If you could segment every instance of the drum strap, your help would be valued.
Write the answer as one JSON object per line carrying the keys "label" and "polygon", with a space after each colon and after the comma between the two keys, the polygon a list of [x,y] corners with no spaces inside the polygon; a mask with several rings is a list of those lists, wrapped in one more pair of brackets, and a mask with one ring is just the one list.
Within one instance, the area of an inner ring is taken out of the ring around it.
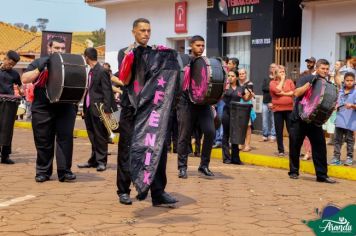
{"label": "drum strap", "polygon": [[34,87],[37,87],[44,88],[47,82],[48,76],[48,70],[43,70],[45,71],[41,72],[37,80],[34,84]]}
{"label": "drum strap", "polygon": [[190,67],[188,64],[184,69],[184,76],[183,87],[183,91],[187,91],[185,90],[189,89],[190,79],[191,81],[190,74]]}

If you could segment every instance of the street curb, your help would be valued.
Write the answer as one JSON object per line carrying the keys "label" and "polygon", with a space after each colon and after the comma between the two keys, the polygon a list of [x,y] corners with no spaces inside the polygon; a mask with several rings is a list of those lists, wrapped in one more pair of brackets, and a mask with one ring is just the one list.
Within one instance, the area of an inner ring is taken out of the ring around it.
{"label": "street curb", "polygon": [[[284,158],[268,156],[264,155],[240,152],[240,158],[244,163],[259,166],[261,166],[282,169],[289,169],[289,158]],[[356,168],[352,167],[338,166],[328,166],[328,176],[333,177],[350,180],[356,180]],[[306,173],[315,174],[314,164],[310,161],[306,161],[300,160],[300,171]],[[14,127],[19,128],[32,129],[31,122],[26,122],[16,121]],[[80,137],[84,138],[88,137],[86,130],[75,129],[73,133],[74,137]],[[220,148],[218,149],[213,149],[211,155],[212,158],[218,159],[222,160],[222,152]],[[114,138],[114,143],[118,143],[118,137]]]}

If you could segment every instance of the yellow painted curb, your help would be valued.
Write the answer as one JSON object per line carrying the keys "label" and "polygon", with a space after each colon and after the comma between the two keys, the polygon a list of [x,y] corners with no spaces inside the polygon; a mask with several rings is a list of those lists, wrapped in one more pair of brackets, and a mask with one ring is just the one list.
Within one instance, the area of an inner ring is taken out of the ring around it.
{"label": "yellow painted curb", "polygon": [[[289,159],[285,158],[275,157],[257,154],[240,152],[241,160],[247,164],[282,169],[289,169]],[[339,178],[351,180],[356,180],[356,168],[352,167],[338,166],[328,166],[328,176]],[[315,174],[314,163],[310,161],[306,161],[300,160],[300,171],[311,174]],[[15,121],[15,127],[20,128],[24,128],[31,129],[32,127],[30,122]],[[222,151],[219,147],[219,149],[213,149],[211,155],[212,158],[218,159],[222,160]],[[88,137],[87,131],[83,130],[75,129],[73,133],[74,137]],[[118,143],[118,137],[114,138],[114,143]]]}

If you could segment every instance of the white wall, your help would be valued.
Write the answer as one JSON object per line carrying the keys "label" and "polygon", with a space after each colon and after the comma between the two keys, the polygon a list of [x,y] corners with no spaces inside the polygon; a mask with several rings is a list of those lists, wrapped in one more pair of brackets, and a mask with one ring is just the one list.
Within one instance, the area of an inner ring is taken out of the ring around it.
{"label": "white wall", "polygon": [[148,2],[144,1],[135,3],[128,3],[113,5],[108,5],[106,9],[106,56],[105,60],[111,64],[114,72],[117,67],[117,56],[118,50],[133,43],[133,38],[131,33],[133,20],[142,17],[150,20],[152,30],[150,44],[158,44],[170,46],[167,38],[182,38],[199,34],[206,38],[207,11],[206,6],[206,0],[188,0],[188,12],[187,16],[188,30],[188,34],[176,34],[174,31],[174,9],[176,0],[152,0]]}
{"label": "white wall", "polygon": [[307,5],[303,9],[301,45],[301,71],[306,70],[306,63],[303,63],[305,59],[313,56],[317,59],[323,58],[328,60],[332,64],[331,68],[337,59],[345,59],[340,57],[340,50],[339,33],[350,33],[354,32],[356,35],[356,1],[352,0],[353,1],[344,1],[340,3],[330,2],[326,4],[324,3],[318,3]]}

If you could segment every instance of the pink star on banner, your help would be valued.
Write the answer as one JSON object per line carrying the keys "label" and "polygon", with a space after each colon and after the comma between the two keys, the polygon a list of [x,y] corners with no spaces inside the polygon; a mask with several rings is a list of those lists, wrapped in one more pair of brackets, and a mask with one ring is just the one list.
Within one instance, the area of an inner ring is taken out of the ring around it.
{"label": "pink star on banner", "polygon": [[160,77],[160,79],[158,79],[158,86],[162,86],[163,89],[164,87],[164,86],[166,82],[166,80],[165,82],[163,77]]}

